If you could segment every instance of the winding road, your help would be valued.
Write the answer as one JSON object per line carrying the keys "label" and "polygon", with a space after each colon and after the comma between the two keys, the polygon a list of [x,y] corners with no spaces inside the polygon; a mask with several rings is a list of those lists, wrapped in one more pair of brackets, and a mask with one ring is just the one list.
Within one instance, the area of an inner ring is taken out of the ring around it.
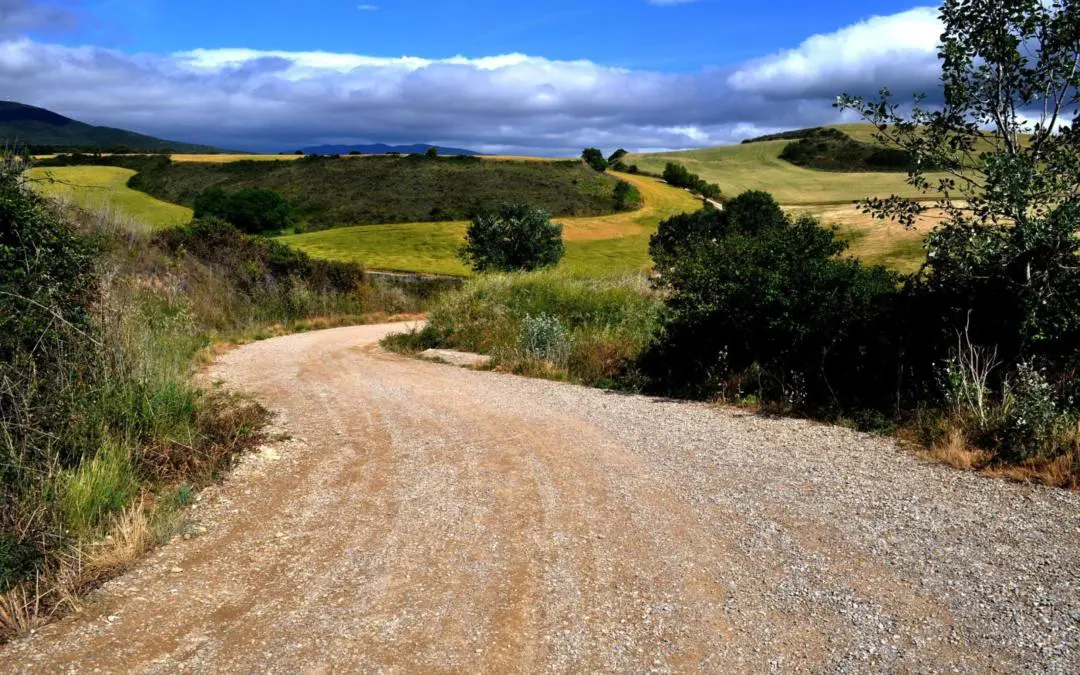
{"label": "winding road", "polygon": [[211,374],[273,407],[291,438],[248,457],[223,485],[208,490],[192,511],[190,533],[144,558],[133,570],[105,586],[90,609],[0,649],[2,672],[414,672],[757,672],[828,671],[863,672],[1077,672],[1080,668],[1080,498],[1077,494],[1013,484],[920,463],[887,440],[801,421],[769,419],[734,410],[634,396],[413,360],[381,351],[376,340],[401,326],[366,326],[302,334],[255,343],[224,355]]}

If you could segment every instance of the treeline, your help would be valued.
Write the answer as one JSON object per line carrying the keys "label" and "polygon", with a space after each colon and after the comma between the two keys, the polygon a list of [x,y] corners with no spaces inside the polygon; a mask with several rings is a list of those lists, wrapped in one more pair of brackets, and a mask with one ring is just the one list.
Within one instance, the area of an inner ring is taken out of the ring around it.
{"label": "treeline", "polygon": [[718,185],[709,183],[679,164],[670,161],[665,167],[662,177],[668,184],[689,190],[693,193],[714,201],[722,199],[722,192]]}

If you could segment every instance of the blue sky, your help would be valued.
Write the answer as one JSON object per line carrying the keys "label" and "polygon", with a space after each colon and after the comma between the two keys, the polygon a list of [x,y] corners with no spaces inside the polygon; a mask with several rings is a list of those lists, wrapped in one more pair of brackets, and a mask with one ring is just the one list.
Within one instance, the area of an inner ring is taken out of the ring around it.
{"label": "blue sky", "polygon": [[935,7],[883,0],[872,3],[843,0],[735,2],[716,0],[550,0],[538,4],[487,0],[0,0],[0,90],[5,98],[42,106],[84,121],[228,148],[275,151],[322,143],[427,142],[498,152],[569,155],[586,146],[651,150],[717,145],[783,129],[838,121],[832,102],[840,92],[873,94],[885,84],[901,95],[937,91],[939,67],[936,51],[940,25]]}
{"label": "blue sky", "polygon": [[766,3],[702,0],[670,4],[652,4],[646,0],[547,0],[538,4],[491,0],[374,0],[370,3],[343,0],[100,0],[86,3],[81,28],[61,41],[73,45],[85,40],[130,51],[164,53],[199,48],[243,47],[269,50],[358,52],[371,55],[441,57],[460,55],[476,57],[515,52],[556,59],[588,59],[609,65],[670,70],[682,70],[732,63],[796,45],[809,35],[828,32],[875,14],[891,14],[913,7],[912,2],[849,0],[776,0]]}

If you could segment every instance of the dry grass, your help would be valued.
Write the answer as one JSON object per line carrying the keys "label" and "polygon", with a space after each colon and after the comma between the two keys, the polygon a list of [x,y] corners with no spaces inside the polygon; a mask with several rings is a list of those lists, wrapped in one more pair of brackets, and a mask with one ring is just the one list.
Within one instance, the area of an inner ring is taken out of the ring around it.
{"label": "dry grass", "polygon": [[1037,458],[1016,464],[995,462],[991,454],[971,445],[960,424],[952,421],[945,421],[941,440],[928,447],[924,447],[916,452],[917,456],[926,461],[944,464],[958,470],[975,471],[985,476],[1072,490],[1080,489],[1080,424],[1063,439],[1070,449],[1055,458]]}
{"label": "dry grass", "polygon": [[945,464],[960,470],[977,470],[986,468],[991,460],[990,453],[971,447],[962,429],[955,425],[949,425],[945,432],[943,440],[920,452],[920,456],[929,461]]}
{"label": "dry grass", "polygon": [[151,512],[146,505],[148,500],[140,499],[114,519],[105,538],[73,549],[62,556],[54,568],[41,573],[31,582],[25,582],[0,595],[0,641],[25,635],[59,615],[84,610],[86,593],[123,571],[155,544],[151,526]]}
{"label": "dry grass", "polygon": [[836,225],[850,245],[849,254],[869,264],[881,264],[905,273],[916,272],[925,260],[925,250],[922,243],[925,236],[945,219],[945,213],[939,209],[932,209],[922,216],[913,228],[907,228],[895,221],[879,219],[862,212],[860,205],[845,205],[794,206],[785,208],[793,215],[808,214],[817,218],[825,225]]}

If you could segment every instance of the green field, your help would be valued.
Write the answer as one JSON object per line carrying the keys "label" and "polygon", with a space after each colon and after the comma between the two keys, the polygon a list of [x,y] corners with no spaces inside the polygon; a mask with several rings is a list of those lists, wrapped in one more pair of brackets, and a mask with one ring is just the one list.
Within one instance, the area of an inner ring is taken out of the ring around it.
{"label": "green field", "polygon": [[[905,173],[847,173],[818,171],[799,167],[779,158],[780,153],[790,141],[778,140],[669,153],[630,155],[625,161],[647,171],[661,173],[668,162],[680,163],[709,182],[718,184],[725,195],[734,196],[748,190],[763,190],[771,193],[783,205],[818,205],[851,203],[869,196],[887,196],[893,194],[915,198],[926,198],[924,194],[905,183]],[[933,182],[936,175],[930,174],[929,179]]]}
{"label": "green field", "polygon": [[30,170],[30,177],[43,194],[69,200],[84,208],[95,210],[105,209],[154,228],[164,228],[189,222],[192,217],[192,209],[156,199],[144,193],[129,188],[126,183],[135,174],[133,170],[115,167],[80,166],[76,167],[37,168]]}
{"label": "green field", "polygon": [[[646,205],[636,211],[603,216],[556,218],[563,225],[567,253],[560,267],[587,276],[603,276],[647,269],[650,263],[647,250],[649,236],[661,220],[675,214],[699,209],[702,204],[683,190],[670,187],[650,178],[625,174],[613,174],[638,186]],[[415,223],[360,226],[334,229],[285,237],[280,240],[317,257],[353,261],[375,269],[455,275],[469,275],[469,269],[457,259],[457,251],[464,241],[467,222],[419,222]]]}

